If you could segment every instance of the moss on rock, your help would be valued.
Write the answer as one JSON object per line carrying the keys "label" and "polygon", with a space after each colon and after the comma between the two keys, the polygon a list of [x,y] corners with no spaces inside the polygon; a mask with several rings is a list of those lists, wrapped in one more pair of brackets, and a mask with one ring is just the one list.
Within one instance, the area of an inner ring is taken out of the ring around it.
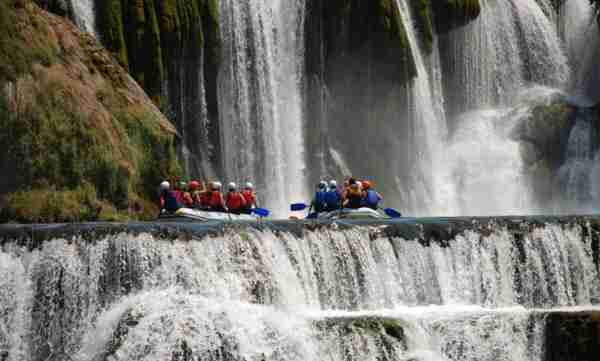
{"label": "moss on rock", "polygon": [[[7,81],[13,81],[20,75],[31,72],[34,64],[42,64],[48,67],[54,62],[59,52],[59,46],[56,40],[45,27],[41,20],[31,15],[33,11],[32,4],[21,0],[6,0],[0,2],[0,83]],[[30,16],[31,26],[22,27],[22,18]]]}
{"label": "moss on rock", "polygon": [[420,36],[419,37],[422,49],[427,53],[431,53],[433,44],[433,25],[431,15],[430,4],[430,0],[410,0],[412,11],[413,16],[415,19],[415,24],[417,29]]}
{"label": "moss on rock", "polygon": [[[162,98],[164,81],[169,77],[169,68],[175,68],[177,63],[194,53],[200,54],[203,47],[206,54],[207,71],[217,73],[221,52],[218,6],[217,0],[197,0],[193,1],[183,0],[109,0],[99,3],[97,12],[98,26],[104,45],[114,53],[122,65],[128,68],[134,79],[138,81],[158,106],[165,107],[168,100]],[[213,93],[216,93],[216,84]]]}
{"label": "moss on rock", "polygon": [[481,5],[479,0],[436,0],[431,3],[433,10],[435,26],[437,33],[446,33],[457,27],[463,26],[464,25],[478,17],[481,11]]}
{"label": "moss on rock", "polygon": [[99,28],[103,43],[115,56],[123,67],[128,69],[128,61],[127,46],[125,41],[123,21],[122,18],[123,10],[121,0],[105,0],[97,3],[97,9],[98,28]]}
{"label": "moss on rock", "polygon": [[[116,211],[128,213],[128,210],[155,198],[156,186],[161,180],[179,174],[180,170],[175,154],[176,131],[147,97],[139,86],[129,78],[117,62],[100,47],[91,36],[77,30],[71,23],[43,12],[32,6],[29,11],[11,8],[11,15],[24,33],[45,34],[58,45],[55,61],[49,66],[42,66],[35,54],[28,57],[29,67],[20,69],[5,67],[13,61],[10,56],[0,59],[0,68],[13,69],[7,78],[10,82],[0,80],[0,145],[5,150],[0,156],[0,168],[7,176],[0,182],[4,200],[3,219],[25,222],[90,220],[104,218],[117,219]],[[32,199],[39,199],[39,204],[32,206]]]}

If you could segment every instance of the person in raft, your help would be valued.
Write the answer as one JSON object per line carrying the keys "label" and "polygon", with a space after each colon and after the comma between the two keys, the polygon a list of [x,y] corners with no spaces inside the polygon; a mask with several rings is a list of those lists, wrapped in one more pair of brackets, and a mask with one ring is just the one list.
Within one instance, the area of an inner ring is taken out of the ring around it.
{"label": "person in raft", "polygon": [[177,212],[181,208],[182,208],[181,204],[178,200],[177,193],[171,189],[171,184],[167,181],[165,181],[160,184],[160,205],[161,213],[173,213]]}
{"label": "person in raft", "polygon": [[373,189],[372,183],[366,180],[362,182],[363,191],[362,200],[362,206],[370,208],[376,211],[379,207],[379,202],[383,200],[382,195]]}
{"label": "person in raft", "polygon": [[253,185],[251,182],[247,182],[243,191],[242,192],[242,196],[243,196],[246,203],[245,207],[242,209],[242,213],[245,214],[251,214],[253,208],[257,208],[257,200],[255,190]]}
{"label": "person in raft", "polygon": [[247,203],[244,196],[237,190],[237,186],[234,182],[230,182],[228,186],[228,192],[226,196],[226,205],[230,213],[237,214],[241,214],[246,207]]}
{"label": "person in raft", "polygon": [[221,191],[223,185],[219,182],[212,182],[211,186],[210,199],[208,200],[209,204],[208,210],[215,212],[228,212],[227,207],[223,195]]}

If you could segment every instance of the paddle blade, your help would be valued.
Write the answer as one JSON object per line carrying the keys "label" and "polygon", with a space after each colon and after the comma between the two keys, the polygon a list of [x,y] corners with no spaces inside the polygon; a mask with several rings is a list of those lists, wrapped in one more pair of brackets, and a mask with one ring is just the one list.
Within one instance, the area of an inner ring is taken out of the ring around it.
{"label": "paddle blade", "polygon": [[255,208],[251,210],[252,212],[253,213],[261,217],[268,217],[270,213],[269,210],[261,208]]}
{"label": "paddle blade", "polygon": [[402,216],[403,215],[399,212],[391,208],[387,208],[385,209],[384,210],[385,214],[391,218],[401,218]]}
{"label": "paddle blade", "polygon": [[305,210],[308,206],[306,204],[302,203],[291,204],[291,211],[300,211]]}

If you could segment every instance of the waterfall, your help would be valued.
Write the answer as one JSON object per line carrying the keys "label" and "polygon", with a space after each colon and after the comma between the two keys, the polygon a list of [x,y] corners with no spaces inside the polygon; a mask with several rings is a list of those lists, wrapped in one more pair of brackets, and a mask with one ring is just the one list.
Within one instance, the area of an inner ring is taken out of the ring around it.
{"label": "waterfall", "polygon": [[411,190],[400,188],[400,192],[405,194],[404,199],[410,199],[411,214],[446,214],[455,213],[449,210],[454,203],[452,197],[454,193],[445,171],[445,159],[443,158],[447,131],[443,97],[439,53],[436,46],[432,59],[433,69],[431,75],[426,67],[425,61],[419,47],[415,29],[411,16],[408,3],[404,0],[397,0],[396,3],[400,11],[401,18],[405,26],[408,39],[415,62],[417,73],[412,85],[412,93],[410,97],[410,120],[413,124],[410,128],[415,132],[412,136],[415,147],[412,151],[417,155],[414,163],[415,169],[411,172],[413,180],[409,185]]}
{"label": "waterfall", "polygon": [[[447,238],[436,239],[403,237],[403,228],[349,227],[326,226],[319,229],[243,226],[206,235],[161,238],[173,232],[94,233],[93,237],[75,234],[36,243],[4,234],[0,258],[0,352],[6,360],[195,360],[333,360],[404,359],[433,360],[496,360],[499,354],[509,355],[502,359],[541,361],[545,330],[544,315],[558,307],[575,306],[588,309],[600,301],[600,281],[595,260],[591,225],[585,222],[522,223],[518,232],[492,220],[486,227],[467,229]],[[442,228],[462,221],[437,220]]]}
{"label": "waterfall", "polygon": [[454,31],[444,38],[443,49],[450,57],[445,63],[444,73],[449,77],[447,86],[451,95],[447,102],[452,113],[456,114],[481,108],[510,104],[517,96],[522,88],[531,83],[556,87],[565,86],[569,76],[569,70],[555,26],[542,10],[537,2],[532,0],[519,0],[501,1],[481,0],[482,10],[478,19],[463,28]]}
{"label": "waterfall", "polygon": [[94,7],[95,9],[94,0],[71,0],[75,17],[75,21],[78,26],[79,27],[89,33],[96,36],[97,34]]}
{"label": "waterfall", "polygon": [[256,182],[266,205],[280,215],[284,215],[290,200],[305,199],[303,116],[302,112],[303,46],[304,0],[255,1],[222,0],[221,5],[221,27],[224,46],[224,58],[219,80],[219,99],[221,119],[222,154],[227,178],[241,181],[252,180]]}

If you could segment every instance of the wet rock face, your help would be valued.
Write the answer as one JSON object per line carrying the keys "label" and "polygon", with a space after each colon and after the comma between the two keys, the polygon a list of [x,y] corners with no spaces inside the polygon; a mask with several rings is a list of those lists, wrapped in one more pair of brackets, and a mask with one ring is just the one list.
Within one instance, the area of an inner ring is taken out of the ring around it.
{"label": "wet rock face", "polygon": [[433,0],[431,2],[434,12],[435,25],[437,33],[446,33],[457,27],[464,25],[478,17],[481,11],[481,6],[479,0]]}
{"label": "wet rock face", "polygon": [[70,0],[36,0],[37,4],[44,9],[54,13],[60,16],[67,17],[74,20],[73,6]]}
{"label": "wet rock face", "polygon": [[582,312],[580,313],[555,313],[551,314],[547,317],[546,338],[546,350],[545,361],[592,361],[597,360],[600,353],[600,312]]}

